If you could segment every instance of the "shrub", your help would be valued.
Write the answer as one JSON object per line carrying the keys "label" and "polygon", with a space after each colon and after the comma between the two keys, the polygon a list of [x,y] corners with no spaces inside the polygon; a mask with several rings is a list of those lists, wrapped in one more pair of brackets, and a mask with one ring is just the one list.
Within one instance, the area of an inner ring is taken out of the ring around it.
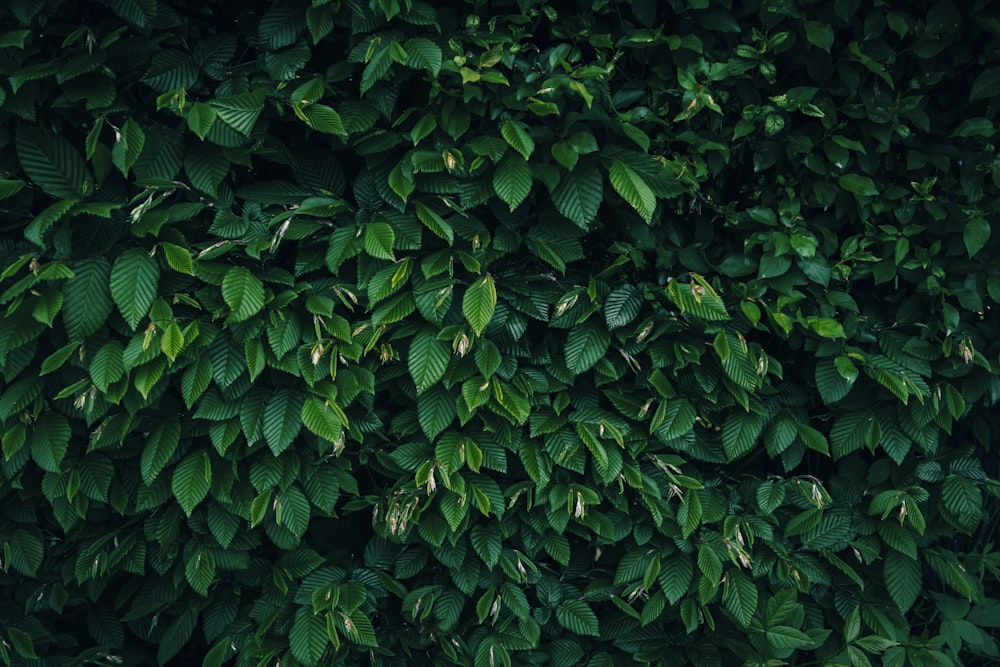
{"label": "shrub", "polygon": [[496,665],[960,665],[997,657],[997,431],[1000,247],[992,234],[1000,176],[996,152],[1000,21],[995,4],[822,2],[427,0],[199,3],[164,0],[10,1],[0,8],[0,224],[0,412],[3,456],[0,465],[0,658],[5,664]]}

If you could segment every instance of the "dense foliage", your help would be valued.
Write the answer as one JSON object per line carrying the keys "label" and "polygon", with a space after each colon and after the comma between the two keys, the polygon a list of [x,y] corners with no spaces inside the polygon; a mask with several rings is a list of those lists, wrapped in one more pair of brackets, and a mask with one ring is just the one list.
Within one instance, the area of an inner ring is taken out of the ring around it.
{"label": "dense foliage", "polygon": [[973,665],[998,654],[1000,552],[997,548],[1000,411],[1000,239],[990,234],[1000,190],[996,124],[1000,100],[1000,15],[996,3],[727,0],[347,0],[211,2],[176,0],[8,0],[0,11],[0,421],[0,662],[9,665],[554,665]]}

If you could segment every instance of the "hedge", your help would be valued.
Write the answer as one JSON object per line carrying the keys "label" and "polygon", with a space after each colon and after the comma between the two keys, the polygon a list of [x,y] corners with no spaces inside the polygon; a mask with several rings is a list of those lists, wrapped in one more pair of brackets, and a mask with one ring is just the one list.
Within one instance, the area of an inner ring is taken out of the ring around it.
{"label": "hedge", "polygon": [[1000,239],[991,234],[1000,191],[996,120],[1000,109],[1000,12],[996,3],[747,0],[250,0],[231,4],[174,0],[9,0],[0,14],[0,372],[0,661],[6,665],[427,665],[597,667],[620,665],[976,665],[1000,658],[1000,552],[997,548],[1000,410]]}

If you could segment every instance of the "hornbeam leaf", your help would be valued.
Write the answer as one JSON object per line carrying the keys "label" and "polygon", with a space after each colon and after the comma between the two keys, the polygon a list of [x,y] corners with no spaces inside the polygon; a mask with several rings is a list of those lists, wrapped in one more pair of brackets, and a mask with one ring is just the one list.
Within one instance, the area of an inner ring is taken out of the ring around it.
{"label": "hornbeam leaf", "polygon": [[303,403],[301,413],[302,424],[311,432],[329,442],[334,443],[338,441],[342,432],[343,424],[338,412],[329,407],[322,399],[316,396],[308,396]]}
{"label": "hornbeam leaf", "polygon": [[901,612],[906,615],[923,591],[922,572],[921,561],[910,558],[896,550],[888,550],[883,569],[887,591]]}
{"label": "hornbeam leaf", "polygon": [[509,207],[512,212],[526,199],[531,190],[532,180],[530,168],[526,159],[516,153],[508,152],[501,160],[495,170],[493,178],[493,185],[497,194]]}
{"label": "hornbeam leaf", "polygon": [[46,411],[35,424],[31,433],[31,456],[42,469],[48,472],[57,473],[61,472],[61,464],[66,454],[71,436],[71,430],[68,420],[58,413],[51,411]]}
{"label": "hornbeam leaf", "polygon": [[463,297],[462,308],[463,314],[477,335],[482,335],[494,315],[497,302],[497,295],[495,283],[491,274],[488,273],[467,288]]}
{"label": "hornbeam leaf", "polygon": [[567,367],[575,376],[591,368],[607,353],[612,337],[606,328],[591,321],[570,330],[565,347],[565,358]]}
{"label": "hornbeam leaf", "polygon": [[174,470],[171,482],[171,490],[186,515],[190,517],[195,507],[206,497],[211,486],[212,474],[212,463],[206,451],[197,451],[187,456],[178,464]]}
{"label": "hornbeam leaf", "polygon": [[637,315],[642,305],[642,291],[631,285],[627,284],[619,287],[612,291],[605,300],[604,306],[606,323],[609,329],[613,329],[628,325]]}
{"label": "hornbeam leaf", "polygon": [[235,322],[241,322],[260,312],[263,308],[265,299],[264,287],[260,280],[247,269],[241,266],[235,266],[228,271],[222,282],[222,292],[223,298],[231,310],[230,321]]}
{"label": "hornbeam leaf", "polygon": [[651,223],[656,204],[656,198],[652,190],[642,177],[621,160],[614,160],[609,170],[610,181],[615,190],[638,212],[640,216],[647,224]]}
{"label": "hornbeam leaf", "polygon": [[263,88],[259,88],[254,91],[233,96],[213,99],[209,102],[215,110],[219,119],[244,136],[248,136],[263,110],[267,92]]}
{"label": "hornbeam leaf", "polygon": [[411,375],[416,385],[418,396],[439,381],[444,374],[452,354],[447,345],[437,339],[435,329],[427,326],[415,335],[409,349],[408,366]]}
{"label": "hornbeam leaf", "polygon": [[758,590],[752,579],[738,571],[730,570],[726,576],[726,584],[723,595],[723,602],[727,610],[731,612],[736,621],[743,627],[747,627],[750,623],[756,610],[758,598]]}
{"label": "hornbeam leaf", "polygon": [[456,416],[456,397],[442,385],[435,385],[417,398],[418,420],[422,430],[429,439],[433,440],[450,425]]}
{"label": "hornbeam leaf", "polygon": [[404,49],[407,54],[406,65],[417,69],[426,69],[434,78],[439,75],[442,63],[442,50],[428,38],[415,37],[406,42]]}
{"label": "hornbeam leaf", "polygon": [[567,600],[560,605],[556,611],[557,620],[562,627],[578,635],[598,636],[600,634],[598,620],[594,612],[587,603],[581,600]]}
{"label": "hornbeam leaf", "polygon": [[70,265],[75,275],[66,282],[63,312],[63,319],[70,339],[81,340],[94,333],[104,325],[113,308],[113,303],[109,287],[111,266],[105,257],[91,257]]}
{"label": "hornbeam leaf", "polygon": [[129,327],[135,330],[140,320],[145,316],[156,297],[160,272],[157,264],[143,249],[133,248],[126,251],[116,259],[111,271],[110,280],[110,289],[112,297]]}
{"label": "hornbeam leaf", "polygon": [[552,192],[552,201],[561,214],[568,218],[581,227],[586,228],[595,218],[603,198],[603,186],[601,174],[595,165],[585,160],[581,160],[574,171],[562,173],[558,184]]}
{"label": "hornbeam leaf", "polygon": [[24,171],[39,188],[48,194],[61,199],[68,199],[90,194],[93,189],[93,180],[81,155],[68,140],[54,133],[35,127],[22,127],[15,133],[17,154]]}
{"label": "hornbeam leaf", "polygon": [[508,144],[515,150],[523,156],[525,160],[529,159],[535,148],[535,144],[522,123],[514,120],[507,120],[501,128],[501,134]]}
{"label": "hornbeam leaf", "polygon": [[179,420],[175,418],[158,420],[145,442],[140,459],[140,470],[143,482],[147,485],[151,485],[165,466],[169,463],[174,454],[179,443],[181,428]]}
{"label": "hornbeam leaf", "polygon": [[295,614],[289,634],[289,646],[294,657],[303,665],[317,665],[322,658],[329,643],[327,632],[327,624],[324,616],[315,614],[310,606],[304,606],[299,608]]}
{"label": "hornbeam leaf", "polygon": [[728,460],[732,461],[750,452],[759,438],[765,424],[764,416],[754,413],[731,412],[724,423],[722,431],[722,443]]}
{"label": "hornbeam leaf", "polygon": [[265,441],[276,457],[289,447],[301,429],[302,422],[301,417],[303,398],[301,394],[291,389],[279,389],[273,393],[264,411],[263,433]]}
{"label": "hornbeam leaf", "polygon": [[346,137],[347,133],[339,114],[332,108],[326,105],[320,104],[311,104],[303,107],[302,112],[309,127],[323,133],[339,135]]}

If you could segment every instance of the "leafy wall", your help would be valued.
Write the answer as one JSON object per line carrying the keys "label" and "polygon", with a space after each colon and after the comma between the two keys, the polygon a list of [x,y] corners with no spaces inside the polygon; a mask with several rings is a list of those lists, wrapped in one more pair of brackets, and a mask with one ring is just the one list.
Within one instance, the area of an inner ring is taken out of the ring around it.
{"label": "leafy wall", "polygon": [[1000,15],[990,2],[616,0],[339,1],[11,0],[0,7],[0,398],[0,661],[9,665],[508,665],[974,665],[998,654],[997,540],[1000,244],[992,234],[1000,176],[995,142],[1000,83]]}

